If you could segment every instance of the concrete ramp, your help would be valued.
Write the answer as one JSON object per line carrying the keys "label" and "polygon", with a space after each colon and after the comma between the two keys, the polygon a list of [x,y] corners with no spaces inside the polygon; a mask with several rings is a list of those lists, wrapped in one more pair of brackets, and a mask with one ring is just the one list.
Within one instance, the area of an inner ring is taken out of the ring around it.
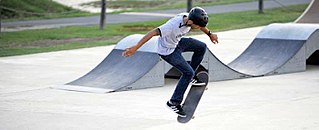
{"label": "concrete ramp", "polygon": [[[212,58],[210,63],[213,70],[209,70],[212,81],[219,81],[223,80],[243,78],[277,74],[289,73],[303,71],[306,69],[306,60],[314,51],[318,49],[319,33],[319,25],[315,24],[272,24],[265,27],[256,37],[247,49],[240,55],[234,60],[225,67],[224,64],[217,63],[219,64],[214,63],[216,56],[210,56]],[[214,54],[210,51],[209,51],[211,55]]]}
{"label": "concrete ramp", "polygon": [[[132,35],[121,40],[117,45],[105,59],[97,66],[94,69],[83,76],[65,85],[56,88],[68,90],[89,92],[102,93],[112,92],[116,91],[120,91],[153,87],[164,86],[163,62],[160,62],[159,56],[154,52],[156,48],[153,48],[148,45],[149,43],[153,43],[155,39],[148,42],[145,46],[135,53],[135,55],[129,58],[126,58],[121,55],[124,49],[133,45],[137,43],[143,35]],[[146,49],[148,51],[142,51]]]}
{"label": "concrete ramp", "polygon": [[[295,22],[296,23],[319,23],[319,0],[312,0],[308,7],[303,13]],[[307,47],[307,64],[310,64],[319,65],[319,52],[318,47],[319,49],[319,44],[315,44],[312,46]],[[314,40],[314,37],[313,39],[308,39],[310,40]],[[318,40],[317,38],[316,40]],[[312,41],[314,42],[316,41]],[[316,49],[318,50],[315,50]]]}
{"label": "concrete ramp", "polygon": [[278,68],[283,65],[297,53],[302,47],[304,43],[304,41],[295,40],[289,40],[267,39],[255,39],[249,47],[237,58],[229,64],[228,65],[229,67],[242,73],[251,76],[261,76],[266,75],[270,73]]}
{"label": "concrete ramp", "polygon": [[[209,75],[210,81],[218,81],[243,78],[254,77],[277,74],[289,73],[303,71],[306,69],[306,59],[312,55],[319,47],[319,24],[271,24],[262,29],[247,49],[229,64],[225,64],[218,59],[208,47],[208,49],[201,64],[200,69],[208,71]],[[170,73],[170,77],[177,77],[181,74],[173,68],[167,63],[160,59],[156,52],[157,48],[157,37],[153,38],[141,47],[135,55],[129,58],[122,57],[121,55],[125,48],[135,45],[144,35],[136,34],[127,37],[121,40],[107,57],[96,67],[91,71],[79,78],[58,88],[68,90],[103,93],[128,90],[162,86],[164,85],[164,74]],[[184,53],[183,55],[186,60],[190,60],[192,55],[191,53]]]}
{"label": "concrete ramp", "polygon": [[[288,73],[304,71],[306,68],[306,59],[312,54],[319,48],[319,24],[271,24],[262,29],[246,50],[231,62],[227,64],[222,63],[213,53],[209,48],[206,52],[202,65],[209,73],[210,81],[218,81],[251,77],[255,77],[268,75]],[[190,60],[191,58],[191,53],[185,53],[184,55],[185,59]],[[177,77],[181,75],[178,73],[170,73],[169,77]],[[176,71],[172,71],[173,67],[168,70],[166,68],[166,72],[178,72]]]}
{"label": "concrete ramp", "polygon": [[303,13],[295,22],[298,23],[319,23],[319,0],[312,0],[312,1],[308,6],[307,8]]}

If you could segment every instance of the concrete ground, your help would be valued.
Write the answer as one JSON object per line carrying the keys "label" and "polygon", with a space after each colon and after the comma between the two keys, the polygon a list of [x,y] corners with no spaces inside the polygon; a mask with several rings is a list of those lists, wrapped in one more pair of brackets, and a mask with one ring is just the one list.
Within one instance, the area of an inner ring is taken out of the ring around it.
{"label": "concrete ground", "polygon": [[[319,66],[308,66],[305,72],[245,79],[216,82],[210,82],[207,90],[204,94],[195,115],[195,119],[186,124],[181,124],[176,121],[176,115],[165,107],[165,102],[170,98],[177,80],[167,79],[165,86],[157,88],[102,94],[88,93],[51,89],[51,86],[64,84],[73,80],[88,72],[107,56],[114,46],[100,47],[29,55],[0,58],[0,130],[46,129],[50,130],[63,129],[117,129],[194,129],[227,130],[319,130]],[[208,45],[223,62],[228,63],[243,51],[249,44],[262,27],[258,27],[217,33],[221,44]],[[207,36],[201,35],[195,37],[208,42]]]}

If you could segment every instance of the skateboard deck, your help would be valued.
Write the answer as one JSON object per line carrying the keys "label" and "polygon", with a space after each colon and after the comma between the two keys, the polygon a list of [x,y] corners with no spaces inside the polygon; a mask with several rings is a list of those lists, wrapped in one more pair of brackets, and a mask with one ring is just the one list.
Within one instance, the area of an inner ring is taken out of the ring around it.
{"label": "skateboard deck", "polygon": [[190,120],[194,118],[193,116],[196,109],[201,98],[203,94],[206,89],[207,84],[208,84],[208,73],[204,71],[202,71],[197,74],[197,76],[199,81],[204,82],[206,83],[206,85],[200,86],[196,86],[192,85],[190,89],[182,107],[187,116],[186,117],[182,117],[178,116],[177,118],[178,122],[182,123],[186,123],[190,121]]}

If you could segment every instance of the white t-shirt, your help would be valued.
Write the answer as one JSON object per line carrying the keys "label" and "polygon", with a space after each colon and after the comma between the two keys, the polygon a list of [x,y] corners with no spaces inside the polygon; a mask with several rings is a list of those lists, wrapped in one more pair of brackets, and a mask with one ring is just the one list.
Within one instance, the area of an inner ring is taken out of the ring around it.
{"label": "white t-shirt", "polygon": [[190,31],[191,27],[185,26],[183,26],[184,24],[183,20],[185,15],[188,16],[188,13],[183,13],[179,14],[173,18],[172,18],[164,24],[157,28],[160,30],[160,36],[158,39],[158,45],[157,50],[158,54],[163,55],[168,55],[172,53],[175,49],[178,43],[181,39],[184,36]]}

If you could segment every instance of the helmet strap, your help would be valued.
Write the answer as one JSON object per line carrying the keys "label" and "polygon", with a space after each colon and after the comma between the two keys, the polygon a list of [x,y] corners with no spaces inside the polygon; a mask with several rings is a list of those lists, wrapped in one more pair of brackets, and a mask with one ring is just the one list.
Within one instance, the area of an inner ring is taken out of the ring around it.
{"label": "helmet strap", "polygon": [[180,22],[179,28],[184,27],[182,26],[187,26],[188,27],[192,25],[188,25],[188,23],[189,19],[188,18],[185,24],[181,24]]}

